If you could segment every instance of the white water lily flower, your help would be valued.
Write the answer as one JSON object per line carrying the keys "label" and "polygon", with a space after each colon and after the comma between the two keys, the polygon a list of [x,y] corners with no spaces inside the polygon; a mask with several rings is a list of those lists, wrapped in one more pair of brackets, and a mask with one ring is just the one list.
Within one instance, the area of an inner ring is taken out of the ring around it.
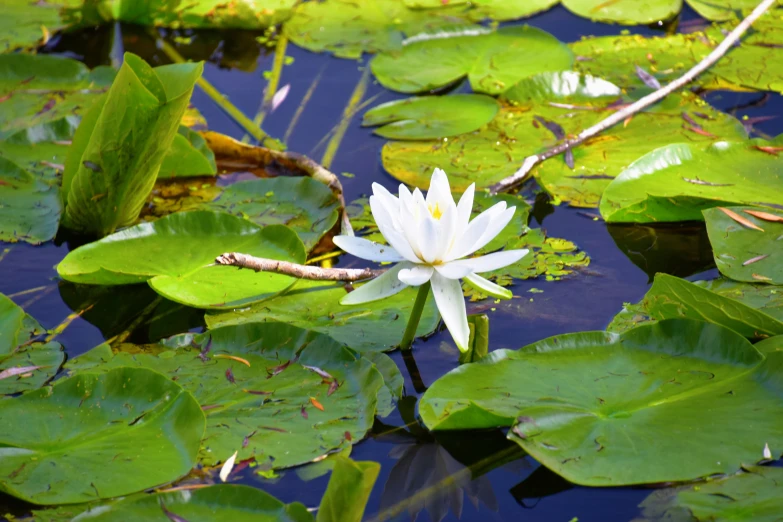
{"label": "white water lily flower", "polygon": [[341,304],[357,304],[381,299],[396,294],[408,286],[417,286],[431,282],[436,303],[446,325],[460,350],[468,350],[469,329],[460,279],[464,279],[472,286],[487,294],[509,298],[511,292],[476,274],[495,270],[517,262],[529,252],[525,249],[501,251],[478,257],[467,257],[486,245],[507,226],[515,211],[515,207],[507,208],[506,202],[500,202],[470,221],[476,184],[469,186],[456,205],[453,199],[447,176],[443,170],[435,168],[426,198],[418,188],[411,193],[402,183],[399,188],[399,199],[379,184],[373,183],[373,195],[369,200],[374,219],[389,246],[353,236],[335,236],[334,243],[342,250],[357,257],[377,262],[398,262],[382,275],[351,292],[341,300]]}

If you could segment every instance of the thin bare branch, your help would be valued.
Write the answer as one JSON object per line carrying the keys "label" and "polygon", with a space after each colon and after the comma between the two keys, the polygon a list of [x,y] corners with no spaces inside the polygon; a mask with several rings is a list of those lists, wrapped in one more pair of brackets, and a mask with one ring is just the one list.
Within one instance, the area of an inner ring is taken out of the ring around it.
{"label": "thin bare branch", "polygon": [[583,131],[575,138],[564,142],[542,153],[527,157],[520,168],[512,175],[490,187],[490,193],[495,194],[506,191],[518,185],[526,180],[535,166],[545,160],[563,153],[581,144],[588,139],[619,123],[624,121],[629,117],[654,104],[692,81],[714,64],[736,43],[752,24],[770,8],[778,0],[763,0],[740,24],[736,26],[710,54],[679,78],[611,115],[595,125]]}
{"label": "thin bare branch", "polygon": [[361,269],[327,268],[297,264],[289,262],[257,257],[239,253],[225,253],[215,259],[216,264],[252,269],[256,271],[262,271],[283,274],[306,279],[354,282],[372,278],[381,274],[386,270],[365,268]]}

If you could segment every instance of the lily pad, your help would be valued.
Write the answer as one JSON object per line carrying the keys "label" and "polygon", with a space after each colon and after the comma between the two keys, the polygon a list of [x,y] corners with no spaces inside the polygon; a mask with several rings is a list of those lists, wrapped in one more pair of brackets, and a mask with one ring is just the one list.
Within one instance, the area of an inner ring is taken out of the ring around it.
{"label": "lily pad", "polygon": [[54,342],[37,342],[35,338],[45,332],[42,326],[5,295],[0,294],[0,395],[11,394],[40,388],[57,373],[64,360],[64,356],[61,344]]}
{"label": "lily pad", "polygon": [[87,284],[115,285],[147,282],[156,292],[176,302],[200,308],[234,308],[262,300],[283,291],[295,282],[295,278],[285,275],[214,265],[214,259],[222,253],[236,251],[251,255],[299,263],[304,263],[306,254],[302,243],[293,231],[282,225],[272,225],[261,228],[246,220],[227,214],[205,211],[174,213],[154,222],[140,224],[79,248],[69,253],[57,267],[59,275],[68,281]]}
{"label": "lily pad", "polygon": [[[34,128],[41,124],[66,118],[72,129],[76,127],[79,115],[94,102],[96,98],[110,86],[114,75],[113,70],[108,67],[99,67],[91,71],[83,64],[75,60],[47,55],[15,54],[0,54],[0,138],[3,139],[25,129]],[[51,9],[48,7],[34,7],[45,12]],[[40,23],[35,28],[40,32]],[[7,19],[5,11],[3,19]]]}
{"label": "lily pad", "polygon": [[645,521],[729,521],[752,520],[756,522],[775,522],[780,520],[780,514],[783,510],[783,496],[781,496],[781,484],[783,484],[783,470],[777,467],[747,466],[742,473],[712,481],[672,490],[660,490],[653,493],[640,504]]}
{"label": "lily pad", "polygon": [[563,6],[578,15],[596,21],[631,25],[642,24],[650,24],[671,19],[680,12],[682,5],[682,0],[648,0],[641,3],[637,0],[616,0],[612,1],[600,0],[563,0]]}
{"label": "lily pad", "polygon": [[613,332],[623,332],[641,323],[674,318],[685,318],[715,323],[729,328],[750,339],[760,339],[777,335],[783,335],[783,291],[767,285],[742,283],[721,278],[715,280],[692,283],[673,276],[661,273],[656,275],[653,285],[640,303],[626,306],[624,310],[613,319],[607,330]]}
{"label": "lily pad", "polygon": [[204,416],[193,396],[173,381],[151,370],[131,368],[118,368],[102,374],[86,373],[59,381],[52,387],[29,392],[17,398],[0,401],[0,415],[4,419],[0,429],[0,446],[4,455],[0,462],[0,491],[36,504],[59,504],[76,503],[124,495],[170,482],[189,472],[195,463],[205,424]]}
{"label": "lily pad", "polygon": [[401,0],[365,0],[360,3],[350,0],[326,0],[321,2],[304,2],[297,5],[291,18],[284,26],[284,34],[297,45],[314,52],[329,51],[342,58],[360,58],[363,52],[371,53],[401,49],[405,35],[411,36],[419,33],[453,29],[471,23],[460,16],[459,6],[449,8],[416,10],[407,8]]}
{"label": "lily pad", "polygon": [[531,16],[537,13],[548,9],[557,4],[559,0],[451,0],[447,2],[440,0],[404,0],[405,5],[412,8],[424,8],[428,9],[448,7],[453,8],[458,8],[461,15],[478,22],[487,19],[502,21],[508,21]]}
{"label": "lily pad", "polygon": [[709,20],[722,21],[733,20],[737,18],[737,14],[742,12],[751,10],[759,4],[754,0],[685,0],[699,15]]}
{"label": "lily pad", "polygon": [[[424,92],[449,85],[467,76],[474,91],[496,94],[504,91],[520,80],[542,72],[566,70],[572,66],[573,57],[567,46],[545,31],[525,25],[507,27],[492,31],[473,28],[444,37],[437,35],[408,41],[399,52],[392,52],[378,55],[371,62],[372,71],[383,86],[396,91],[411,93]],[[520,55],[527,56],[523,61],[519,59]]]}
{"label": "lily pad", "polygon": [[[729,207],[725,209],[715,208],[703,211],[710,240],[714,251],[716,265],[722,274],[737,281],[769,283],[783,286],[783,211],[768,211],[752,207]],[[731,213],[745,221],[743,225],[726,213]],[[770,200],[783,203],[783,198]],[[754,172],[754,184],[759,173]],[[779,181],[783,184],[783,175],[779,175]]]}
{"label": "lily pad", "polygon": [[[576,134],[601,120],[620,103],[629,103],[631,99],[621,99],[618,87],[604,80],[569,71],[542,74],[523,80],[503,94],[501,110],[489,124],[475,132],[443,140],[408,142],[393,141],[383,145],[382,154],[383,167],[394,177],[408,184],[426,188],[433,168],[442,168],[448,172],[454,190],[461,191],[475,181],[478,187],[487,187],[514,173],[526,157],[558,143],[564,137]],[[673,141],[711,142],[717,139],[743,139],[747,136],[739,121],[714,109],[690,93],[671,95],[655,107],[636,116],[625,124],[616,126],[573,150],[574,168],[570,168],[562,157],[551,158],[533,170],[541,185],[557,199],[582,207],[598,206],[602,192],[615,176],[644,154]],[[699,128],[695,128],[683,118],[683,113],[689,114]]]}
{"label": "lily pad", "polygon": [[3,15],[0,19],[0,52],[5,53],[19,49],[35,47],[45,42],[51,34],[69,26],[69,22],[62,12],[63,6],[53,2],[36,3],[13,0],[0,0],[0,5]]}
{"label": "lily pad", "polygon": [[200,134],[184,126],[180,126],[178,133],[175,137],[170,148],[165,156],[158,173],[158,179],[212,175],[216,174],[217,170],[214,153],[208,147],[206,141]]}
{"label": "lily pad", "polygon": [[[209,328],[255,322],[278,321],[323,333],[359,352],[387,351],[396,347],[402,339],[402,334],[411,312],[417,292],[416,288],[410,288],[383,300],[357,305],[342,305],[338,302],[346,293],[345,285],[339,283],[303,280],[281,295],[245,309],[206,314],[205,319]],[[417,331],[417,336],[428,335],[435,330],[439,322],[439,313],[432,297],[427,300]]]}
{"label": "lily pad", "polygon": [[22,240],[36,245],[52,239],[56,234],[62,208],[58,188],[41,181],[18,165],[0,155],[0,241],[15,242]]}
{"label": "lily pad", "polygon": [[228,3],[223,0],[198,0],[184,2],[180,1],[165,3],[155,1],[123,0],[115,0],[109,3],[109,10],[104,9],[102,15],[107,19],[142,25],[152,25],[179,28],[221,28],[258,29],[278,24],[288,19],[297,0],[266,0],[250,2],[232,2]]}
{"label": "lily pad", "polygon": [[209,209],[226,212],[246,218],[260,226],[276,224],[285,225],[298,234],[308,252],[312,250],[326,233],[333,229],[339,218],[340,212],[340,204],[336,196],[325,184],[310,177],[298,176],[296,177],[280,177],[243,181],[225,188],[219,197],[204,206]]}
{"label": "lily pad", "polygon": [[173,520],[193,522],[312,522],[313,518],[302,503],[295,502],[287,505],[262,490],[250,486],[235,484],[219,484],[203,488],[163,493],[135,495],[127,498],[86,508],[82,506],[65,506],[50,510],[35,512],[36,520],[43,522],[54,522],[85,519],[96,522],[110,522],[120,520],[132,521],[169,522]]}
{"label": "lily pad", "polygon": [[[644,83],[636,73],[636,65],[653,75],[662,85],[677,78],[705,57],[725,37],[718,29],[711,29],[705,32],[648,38],[638,35],[597,37],[589,38],[570,44],[570,48],[580,59],[575,62],[575,68],[580,71],[602,77],[624,87],[644,87]],[[783,51],[762,42],[755,44],[746,41],[741,45],[733,48],[713,67],[696,79],[694,83],[706,89],[718,89],[743,91],[756,89],[778,91],[783,90]]]}
{"label": "lily pad", "polygon": [[364,114],[362,126],[384,125],[374,130],[376,134],[391,139],[400,139],[415,140],[448,137],[475,131],[493,119],[499,108],[498,104],[492,97],[476,94],[458,94],[449,96],[438,96],[418,97],[389,102],[375,107]]}
{"label": "lily pad", "polygon": [[372,426],[378,393],[384,385],[382,376],[371,362],[324,335],[279,323],[252,323],[215,329],[203,334],[184,334],[143,350],[112,352],[107,345],[102,345],[65,365],[72,371],[105,371],[115,367],[134,366],[153,369],[170,377],[196,397],[207,418],[207,426],[200,456],[202,464],[213,466],[225,460],[238,450],[238,460],[254,458],[263,469],[284,468],[308,462],[361,440]]}
{"label": "lily pad", "polygon": [[[776,157],[764,152],[751,142],[718,142],[704,149],[691,144],[678,143],[659,148],[640,158],[623,171],[606,189],[600,204],[600,211],[606,222],[666,222],[703,220],[701,211],[712,207],[748,204],[771,207],[783,200],[783,175]],[[747,172],[753,172],[753,183],[747,183]]]}
{"label": "lily pad", "polygon": [[761,449],[766,441],[775,455],[783,451],[783,396],[780,392],[783,353],[773,352],[764,357],[745,338],[722,326],[687,320],[674,319],[642,326],[620,335],[603,332],[586,332],[552,337],[516,351],[498,350],[476,363],[463,365],[437,380],[423,396],[419,414],[430,429],[472,429],[513,426],[509,437],[542,464],[577,485],[612,486],[689,480],[720,473],[736,473],[742,465],[762,460]]}

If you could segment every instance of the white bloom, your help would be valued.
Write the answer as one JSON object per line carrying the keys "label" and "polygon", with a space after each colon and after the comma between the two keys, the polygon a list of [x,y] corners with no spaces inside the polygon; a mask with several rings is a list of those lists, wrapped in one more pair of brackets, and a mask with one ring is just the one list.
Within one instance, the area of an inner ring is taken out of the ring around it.
{"label": "white bloom", "polygon": [[510,223],[516,207],[507,208],[505,201],[498,203],[471,221],[475,184],[467,188],[457,205],[453,200],[447,176],[443,170],[435,169],[426,199],[418,188],[411,193],[402,183],[399,188],[399,198],[394,196],[378,183],[373,184],[373,195],[369,200],[374,219],[389,246],[376,243],[354,236],[335,236],[334,243],[341,249],[357,257],[377,262],[398,262],[390,270],[347,295],[341,300],[341,304],[357,304],[377,300],[396,294],[408,286],[419,286],[430,281],[437,306],[458,347],[463,351],[468,349],[469,330],[460,279],[464,278],[468,283],[484,292],[509,299],[511,292],[476,274],[496,270],[516,262],[527,254],[529,250],[505,250],[474,258],[466,258],[487,244]]}

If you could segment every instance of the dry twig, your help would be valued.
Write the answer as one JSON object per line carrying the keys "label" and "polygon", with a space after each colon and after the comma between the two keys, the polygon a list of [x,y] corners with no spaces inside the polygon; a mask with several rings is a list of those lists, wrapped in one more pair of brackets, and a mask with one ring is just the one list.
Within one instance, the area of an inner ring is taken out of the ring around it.
{"label": "dry twig", "polygon": [[303,279],[352,282],[373,278],[386,271],[368,268],[358,269],[334,268],[326,268],[304,265],[283,261],[256,257],[239,253],[225,253],[215,259],[216,264],[252,269],[258,271],[270,272],[288,275]]}

